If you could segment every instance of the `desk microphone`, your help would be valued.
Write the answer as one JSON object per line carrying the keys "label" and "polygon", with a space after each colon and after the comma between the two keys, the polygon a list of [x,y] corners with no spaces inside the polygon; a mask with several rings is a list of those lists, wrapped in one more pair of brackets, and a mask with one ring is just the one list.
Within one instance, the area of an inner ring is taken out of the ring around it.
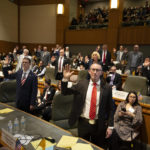
{"label": "desk microphone", "polygon": [[49,139],[51,138],[44,137],[44,139],[47,139],[45,140],[52,142],[50,143],[55,143],[55,139]]}

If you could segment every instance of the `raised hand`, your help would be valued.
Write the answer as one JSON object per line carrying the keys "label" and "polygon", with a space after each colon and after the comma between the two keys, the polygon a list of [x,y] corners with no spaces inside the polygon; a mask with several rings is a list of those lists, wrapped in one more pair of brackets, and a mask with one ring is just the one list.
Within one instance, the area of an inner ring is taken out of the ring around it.
{"label": "raised hand", "polygon": [[51,58],[51,62],[54,62],[56,59],[53,55]]}
{"label": "raised hand", "polygon": [[68,65],[65,65],[63,72],[63,76],[65,80],[66,78],[68,81],[74,72],[73,70],[71,73],[70,68],[71,68],[70,65],[66,64]]}

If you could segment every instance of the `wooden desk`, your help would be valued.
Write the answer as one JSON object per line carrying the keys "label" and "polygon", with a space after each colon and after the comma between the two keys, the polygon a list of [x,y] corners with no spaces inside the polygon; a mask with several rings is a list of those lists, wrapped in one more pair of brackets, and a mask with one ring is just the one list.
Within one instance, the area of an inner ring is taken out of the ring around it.
{"label": "wooden desk", "polygon": [[[15,121],[13,120],[17,117],[20,121],[21,116],[24,116],[26,120],[26,127],[25,134],[28,135],[36,137],[37,135],[40,139],[40,137],[49,137],[49,136],[55,139],[56,143],[58,143],[58,142],[62,136],[62,135],[66,135],[71,136],[73,135],[69,132],[49,122],[43,120],[37,117],[30,114],[24,112],[20,110],[13,107],[7,105],[3,103],[0,103],[0,109],[9,108],[13,109],[14,111],[10,113],[4,114],[2,114],[0,115],[6,118],[0,123],[0,128],[3,128],[7,130],[7,125],[9,120]],[[103,149],[81,138],[79,138],[78,142],[83,143],[87,143],[91,144],[94,150],[103,150]],[[24,146],[23,145],[24,149],[28,150],[32,150],[34,149],[30,143],[28,145]],[[0,144],[4,144],[4,146],[6,146],[1,140],[1,136],[0,139]],[[58,150],[62,150],[61,148],[57,148]]]}
{"label": "wooden desk", "polygon": [[[150,104],[140,103],[141,107],[142,105],[143,119],[143,124],[141,128],[140,135],[140,139],[143,143],[150,144]],[[115,100],[115,104],[117,104],[117,105],[122,101],[124,100],[113,98]]]}

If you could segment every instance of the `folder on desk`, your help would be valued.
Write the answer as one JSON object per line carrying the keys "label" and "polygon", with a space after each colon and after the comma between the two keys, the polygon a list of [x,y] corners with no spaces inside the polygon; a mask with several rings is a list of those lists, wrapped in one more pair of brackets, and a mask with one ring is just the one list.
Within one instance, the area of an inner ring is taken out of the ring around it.
{"label": "folder on desk", "polygon": [[77,143],[78,139],[77,137],[67,136],[63,135],[59,142],[58,141],[57,147],[66,148],[70,148]]}
{"label": "folder on desk", "polygon": [[0,114],[7,113],[9,113],[15,110],[8,108],[4,108],[6,109],[0,109]]}
{"label": "folder on desk", "polygon": [[54,149],[54,145],[56,144],[49,142],[51,141],[48,141],[43,138],[44,139],[40,139],[32,142],[31,143],[34,148],[34,149],[39,150],[44,150],[42,149],[47,150],[53,150]]}
{"label": "folder on desk", "polygon": [[73,150],[93,150],[93,149],[90,144],[78,143],[77,143],[70,148]]}

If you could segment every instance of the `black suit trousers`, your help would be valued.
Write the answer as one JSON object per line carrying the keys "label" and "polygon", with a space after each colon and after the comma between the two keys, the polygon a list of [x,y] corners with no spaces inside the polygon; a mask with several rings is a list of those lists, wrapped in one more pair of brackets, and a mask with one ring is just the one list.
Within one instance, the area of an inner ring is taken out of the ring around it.
{"label": "black suit trousers", "polygon": [[82,119],[80,116],[78,124],[78,136],[99,146],[102,148],[106,148],[107,147],[105,138],[106,134],[106,130],[105,126],[103,130],[100,131],[102,132],[98,132],[98,122],[95,123],[97,124],[92,125],[88,123],[89,122],[84,120],[86,119]]}

